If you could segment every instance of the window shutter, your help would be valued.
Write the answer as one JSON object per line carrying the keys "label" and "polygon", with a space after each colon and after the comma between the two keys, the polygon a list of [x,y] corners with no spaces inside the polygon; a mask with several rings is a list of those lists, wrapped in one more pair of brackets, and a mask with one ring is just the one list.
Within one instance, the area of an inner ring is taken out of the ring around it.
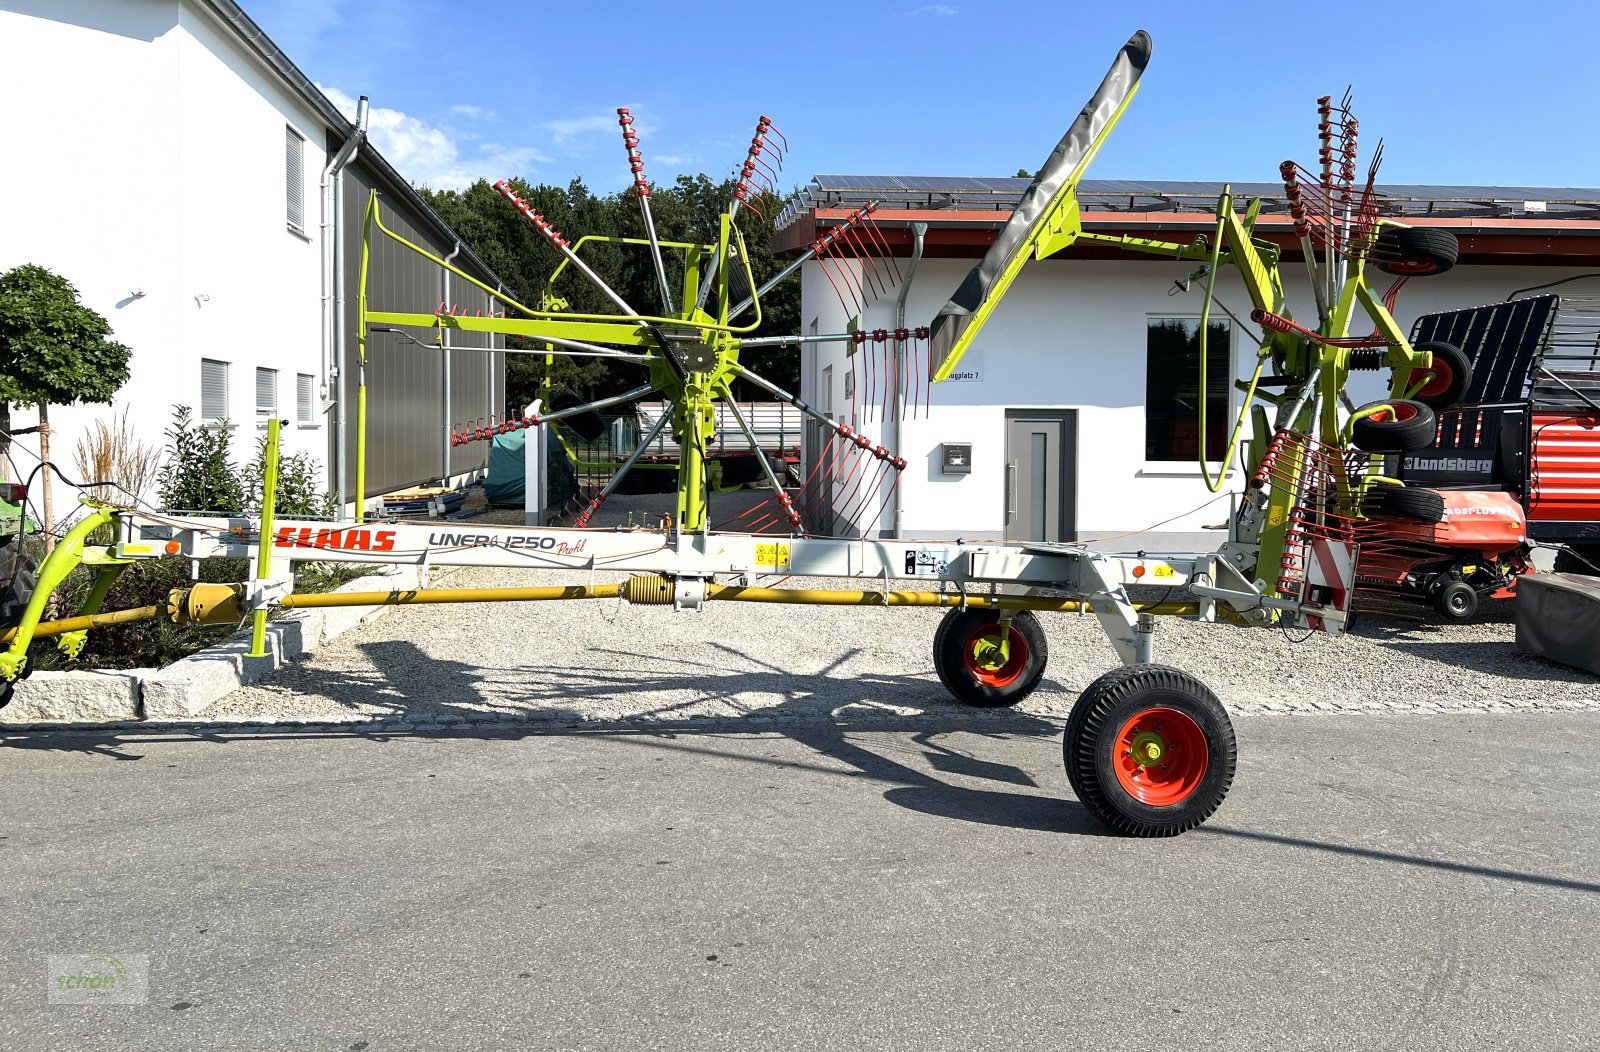
{"label": "window shutter", "polygon": [[256,412],[259,417],[268,418],[276,415],[278,403],[277,394],[277,370],[263,368],[256,368]]}
{"label": "window shutter", "polygon": [[306,374],[297,374],[297,418],[300,424],[311,424],[316,422],[316,385],[314,376]]}
{"label": "window shutter", "polygon": [[201,359],[201,419],[205,421],[214,421],[226,418],[228,414],[228,363],[214,360]]}
{"label": "window shutter", "polygon": [[304,203],[303,138],[290,127],[286,127],[286,197],[288,225],[297,231],[304,232]]}

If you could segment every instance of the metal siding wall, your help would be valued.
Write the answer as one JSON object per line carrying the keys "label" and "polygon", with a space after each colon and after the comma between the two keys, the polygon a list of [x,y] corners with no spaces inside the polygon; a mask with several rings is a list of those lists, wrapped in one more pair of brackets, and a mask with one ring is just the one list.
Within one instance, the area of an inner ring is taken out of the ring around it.
{"label": "metal siding wall", "polygon": [[[368,408],[366,497],[438,479],[442,475],[450,423],[487,415],[492,400],[498,411],[504,373],[494,367],[501,356],[457,351],[452,368],[452,407],[447,417],[443,404],[443,363],[440,351],[418,347],[391,334],[375,333],[368,338],[367,400]],[[358,325],[361,235],[369,191],[378,184],[358,158],[347,170],[340,218],[346,238],[344,323],[350,336],[344,364],[347,432],[344,438],[347,485],[354,490],[356,469],[356,413],[358,358],[355,334]],[[439,268],[374,230],[369,261],[368,309],[432,313],[441,299]],[[380,190],[379,204],[386,227],[442,258],[454,247],[438,238],[406,202]],[[451,474],[476,470],[487,464],[487,443],[474,443],[451,450]],[[452,277],[451,290],[454,301],[475,311],[486,303],[486,294]],[[453,345],[502,346],[502,338],[478,334],[453,333]],[[411,335],[426,342],[437,339],[436,331],[414,330]],[[477,274],[478,279],[495,284],[487,274]]]}

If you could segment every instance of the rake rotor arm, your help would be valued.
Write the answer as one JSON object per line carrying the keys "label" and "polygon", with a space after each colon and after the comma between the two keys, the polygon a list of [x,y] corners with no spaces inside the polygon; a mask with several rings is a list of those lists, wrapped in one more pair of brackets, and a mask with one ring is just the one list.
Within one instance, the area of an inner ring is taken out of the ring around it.
{"label": "rake rotor arm", "polygon": [[[731,399],[726,403],[749,444],[777,498],[785,497],[784,488],[778,479],[760,446],[753,430],[738,407],[736,402]],[[785,505],[791,524],[799,528],[801,536],[807,536],[799,514]]]}

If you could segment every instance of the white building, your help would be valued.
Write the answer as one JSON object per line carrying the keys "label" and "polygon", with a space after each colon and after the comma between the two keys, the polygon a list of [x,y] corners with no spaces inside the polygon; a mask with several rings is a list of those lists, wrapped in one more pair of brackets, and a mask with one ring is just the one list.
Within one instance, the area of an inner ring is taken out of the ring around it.
{"label": "white building", "polygon": [[[1199,284],[1183,295],[1174,286],[1197,266],[1080,243],[1056,258],[1027,264],[960,367],[968,378],[936,385],[925,417],[883,421],[853,388],[863,369],[842,344],[823,344],[803,351],[802,397],[879,440],[909,462],[872,535],[1066,540],[1155,531],[1176,546],[1199,541],[1199,530],[1225,522],[1229,505],[1203,485],[1197,461],[1196,358],[1183,359],[1161,335],[1161,322],[1180,318],[1197,331],[1202,296]],[[904,274],[910,272],[920,227],[922,255],[908,279],[861,313],[856,327],[869,330],[928,325],[1005,223],[1028,180],[817,176],[780,220],[774,251],[793,256],[868,201],[880,202],[877,221]],[[1395,315],[1405,329],[1422,313],[1500,301],[1513,291],[1600,268],[1600,189],[1388,186],[1382,188],[1415,224],[1449,226],[1460,237],[1462,262],[1445,274],[1411,280],[1400,294]],[[1188,243],[1212,231],[1218,184],[1087,181],[1080,187],[1085,229]],[[1268,203],[1257,233],[1285,246],[1284,273],[1294,316],[1316,317],[1304,270],[1271,185],[1234,184],[1236,198],[1260,194]],[[1214,310],[1213,321],[1227,327],[1228,376],[1248,378],[1256,360],[1248,300],[1238,276],[1225,267],[1216,291],[1245,327]],[[843,305],[828,272],[809,262],[804,269],[801,328],[810,334],[846,332],[856,311]],[[1224,445],[1243,396],[1224,383],[1213,383],[1208,423],[1213,449]],[[948,472],[940,454],[942,444],[971,444],[970,473]],[[1360,374],[1351,394],[1362,402],[1386,393],[1379,374]]]}
{"label": "white building", "polygon": [[[329,180],[332,209],[323,212],[324,168],[358,130],[230,0],[0,0],[0,38],[7,45],[0,81],[12,154],[0,171],[0,270],[35,262],[67,278],[132,351],[131,378],[114,404],[52,409],[53,459],[71,474],[74,448],[86,425],[129,406],[141,442],[160,448],[175,405],[188,405],[198,420],[232,422],[236,457],[251,457],[268,416],[286,417],[285,453],[308,452],[328,471],[328,489],[350,498],[354,480],[356,263],[369,187],[378,189],[390,224],[444,256],[459,244],[454,235],[372,147],[361,142],[345,170]],[[503,356],[491,352],[444,354],[376,339],[370,350],[368,496],[427,480],[470,473],[483,466],[484,448],[449,448],[449,422],[486,416],[503,408]],[[391,297],[409,279],[408,308],[432,313],[440,300],[480,306],[472,297],[397,254],[377,279]],[[465,249],[455,261],[493,286],[495,277]],[[32,411],[13,411],[15,427],[34,423]],[[24,475],[33,465],[20,450],[12,455]]]}

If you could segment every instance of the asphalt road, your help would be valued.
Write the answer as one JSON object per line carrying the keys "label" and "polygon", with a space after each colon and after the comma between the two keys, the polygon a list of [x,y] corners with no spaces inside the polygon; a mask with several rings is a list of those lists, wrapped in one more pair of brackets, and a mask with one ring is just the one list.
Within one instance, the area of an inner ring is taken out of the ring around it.
{"label": "asphalt road", "polygon": [[[1207,826],[1172,841],[1106,837],[1071,798],[1060,764],[1058,724],[1035,719],[882,731],[803,721],[760,732],[699,724],[577,733],[530,725],[386,739],[357,733],[12,735],[0,739],[0,1046],[9,1049],[854,1049],[1293,1048],[1518,1049],[1591,1047],[1600,1028],[1600,849],[1600,714],[1241,718],[1241,769],[1232,796]],[[47,954],[147,955],[149,1002],[133,1006],[47,1004]]]}

